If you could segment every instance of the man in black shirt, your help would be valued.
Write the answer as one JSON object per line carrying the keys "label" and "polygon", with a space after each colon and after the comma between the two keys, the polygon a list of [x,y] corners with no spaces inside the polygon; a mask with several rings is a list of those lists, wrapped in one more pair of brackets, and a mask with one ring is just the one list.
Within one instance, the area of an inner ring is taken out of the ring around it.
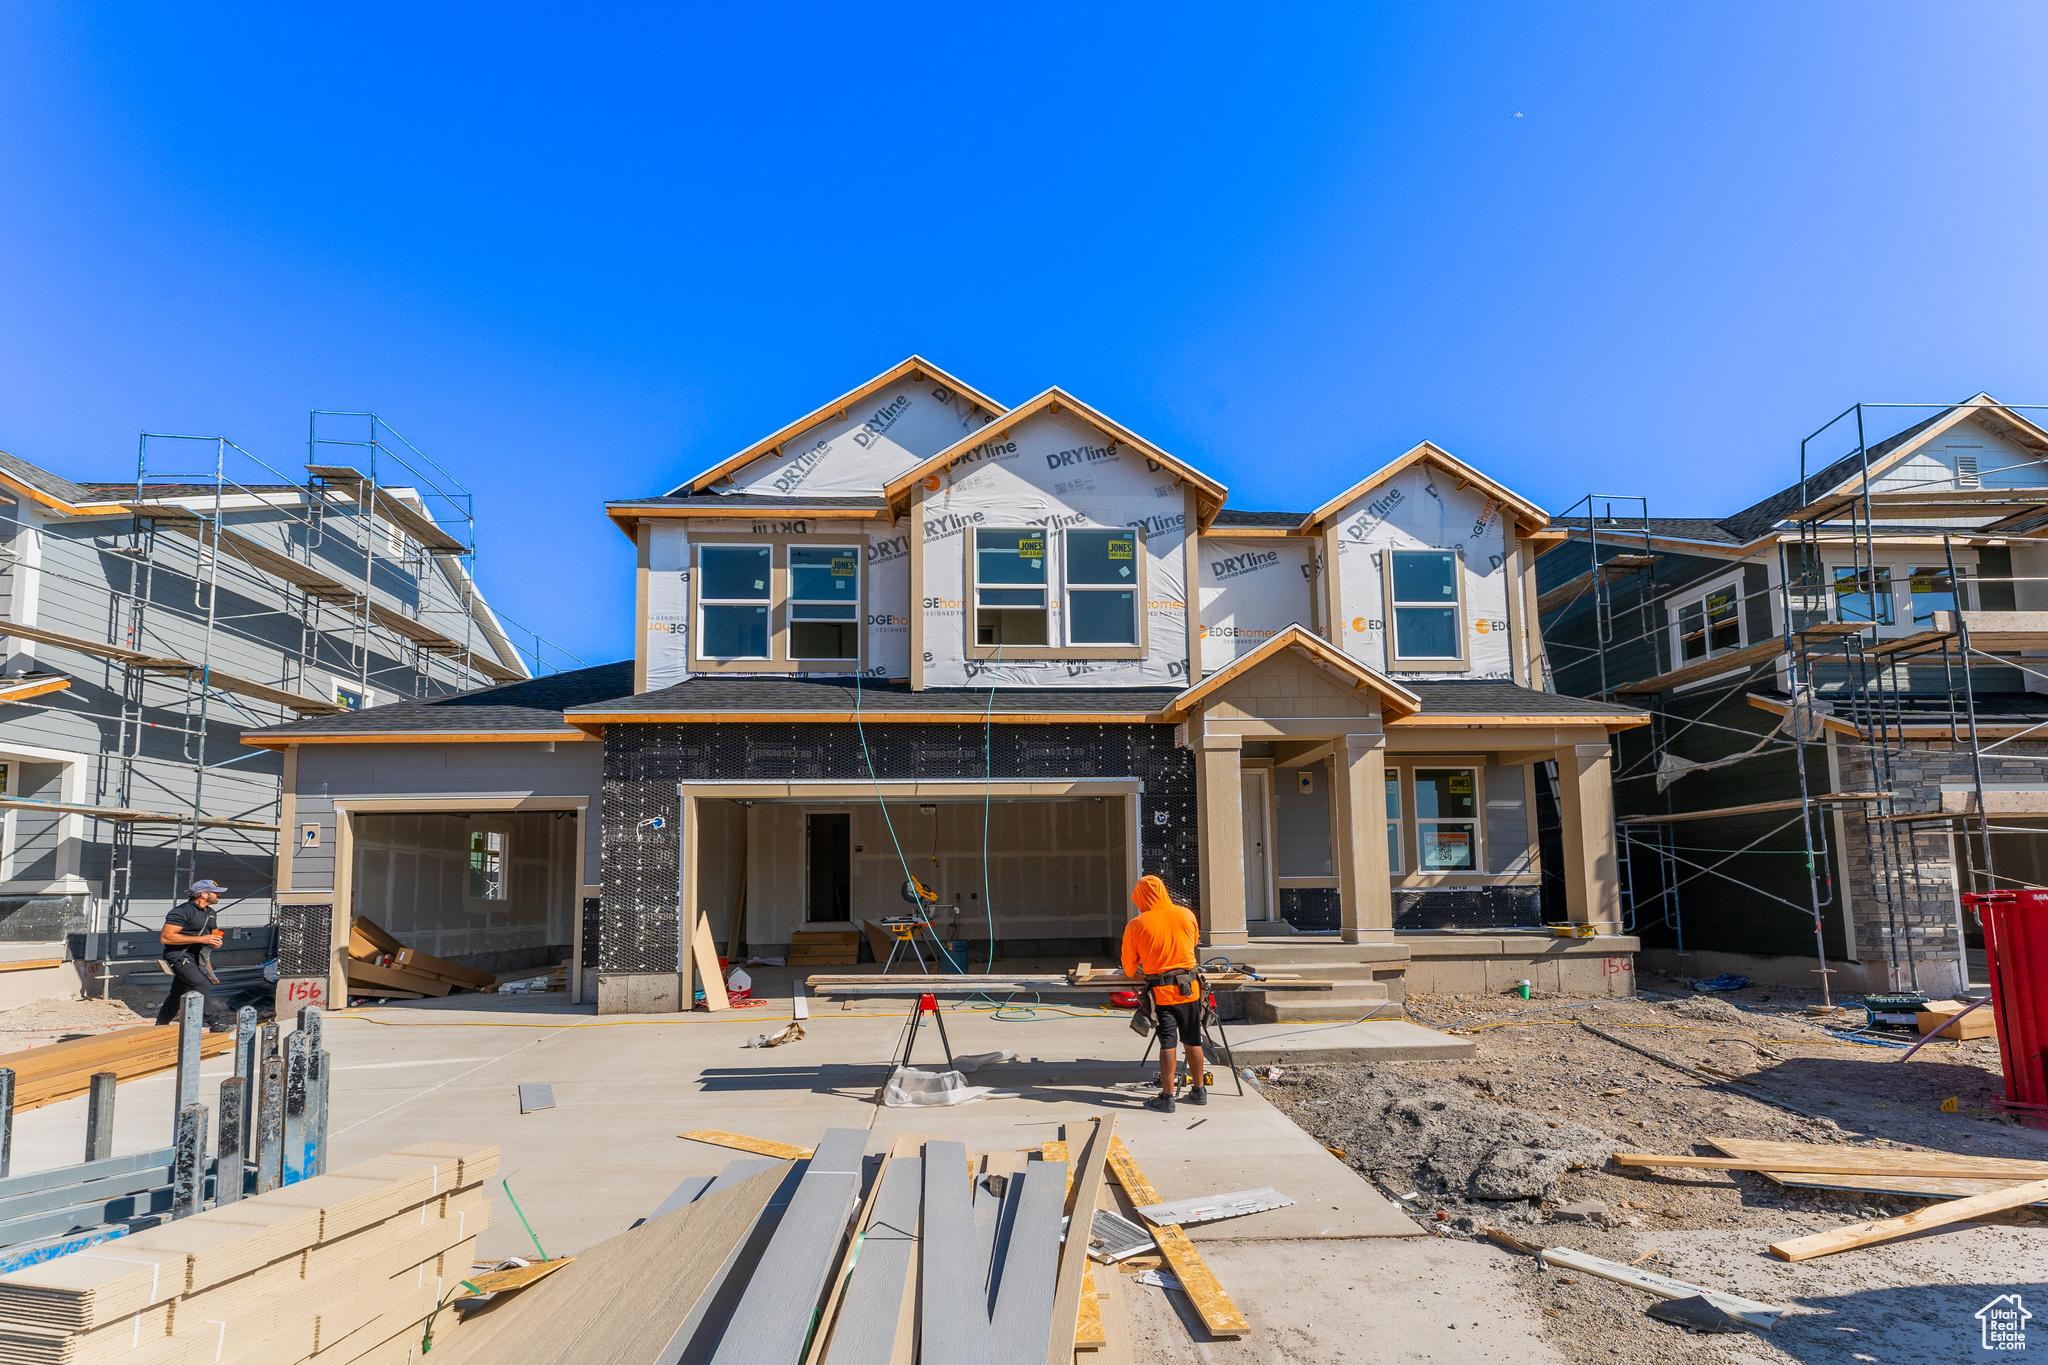
{"label": "man in black shirt", "polygon": [[203,998],[202,1014],[212,1002],[207,988],[214,980],[208,965],[206,950],[224,943],[213,910],[226,888],[211,880],[194,881],[187,899],[170,909],[160,935],[162,958],[174,977],[156,1021],[160,1026],[178,1021],[184,995],[196,991]]}

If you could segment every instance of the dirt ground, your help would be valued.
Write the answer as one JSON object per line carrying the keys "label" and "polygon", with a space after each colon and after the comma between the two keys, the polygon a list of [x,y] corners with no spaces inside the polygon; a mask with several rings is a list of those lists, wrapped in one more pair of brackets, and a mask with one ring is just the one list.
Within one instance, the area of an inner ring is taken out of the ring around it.
{"label": "dirt ground", "polygon": [[165,994],[116,987],[109,998],[37,1001],[0,1012],[0,1054],[57,1041],[155,1022],[155,1016]]}
{"label": "dirt ground", "polygon": [[[1261,1084],[1267,1097],[1440,1236],[1478,1241],[1489,1226],[1542,1246],[1567,1246],[1789,1308],[1773,1332],[1704,1336],[1647,1317],[1648,1293],[1498,1251],[1527,1308],[1541,1314],[1542,1340],[1566,1360],[1717,1361],[1924,1361],[1958,1359],[1977,1343],[1973,1312],[2000,1292],[2048,1291],[2048,1211],[2037,1207],[1895,1243],[1788,1265],[1767,1255],[1769,1241],[1925,1206],[1917,1199],[1781,1187],[1753,1173],[1624,1170],[1603,1163],[1615,1149],[1710,1154],[1704,1140],[1720,1136],[2048,1159],[2048,1137],[1988,1107],[2001,1092],[1996,1042],[1934,1043],[1900,1066],[1900,1050],[1848,1043],[1823,1029],[1860,1024],[1861,1010],[1813,1019],[1800,992],[1765,987],[1701,998],[1679,983],[1649,979],[1643,991],[1663,998],[1574,1004],[1481,997],[1418,997],[1407,1003],[1418,1023],[1467,1029],[1482,1049],[1471,1061],[1303,1067]],[[1707,1083],[1586,1031],[1580,1020],[1689,1065],[1724,1071],[1744,1079]],[[1567,1205],[1595,1203],[1574,1218]]]}

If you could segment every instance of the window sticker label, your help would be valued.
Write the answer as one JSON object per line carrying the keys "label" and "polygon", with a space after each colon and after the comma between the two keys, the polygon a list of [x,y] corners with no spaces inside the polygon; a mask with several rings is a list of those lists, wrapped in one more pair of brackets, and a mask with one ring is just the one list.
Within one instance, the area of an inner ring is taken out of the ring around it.
{"label": "window sticker label", "polygon": [[1455,795],[1471,795],[1474,788],[1474,779],[1470,773],[1453,773],[1448,780],[1448,791]]}
{"label": "window sticker label", "polygon": [[1468,831],[1455,829],[1425,829],[1421,831],[1423,861],[1425,868],[1444,869],[1464,869],[1473,866],[1471,836]]}
{"label": "window sticker label", "polygon": [[850,554],[845,556],[834,556],[830,562],[831,568],[831,575],[835,577],[852,577],[857,575],[857,558]]}
{"label": "window sticker label", "polygon": [[1134,558],[1135,539],[1119,540],[1112,539],[1107,542],[1107,551],[1109,559],[1130,559]]}
{"label": "window sticker label", "polygon": [[1045,542],[1042,535],[1040,536],[1020,539],[1018,543],[1018,553],[1021,558],[1042,559],[1045,553]]}

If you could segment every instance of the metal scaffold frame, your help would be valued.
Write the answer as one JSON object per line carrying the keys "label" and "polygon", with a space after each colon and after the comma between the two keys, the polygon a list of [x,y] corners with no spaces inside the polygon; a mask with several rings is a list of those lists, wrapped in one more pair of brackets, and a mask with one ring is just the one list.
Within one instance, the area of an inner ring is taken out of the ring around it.
{"label": "metal scaffold frame", "polygon": [[[1988,533],[1952,524],[1961,499],[1950,478],[1898,482],[1872,466],[1872,410],[2039,409],[2027,404],[1854,404],[1801,442],[1799,503],[1776,521],[1768,545],[1730,565],[1776,550],[1777,585],[1731,596],[1737,620],[1758,596],[1772,600],[1782,629],[1773,640],[1685,665],[1667,656],[1671,623],[1662,618],[1655,566],[1656,531],[1645,498],[1591,494],[1554,520],[1589,546],[1589,568],[1539,599],[1539,617],[1593,596],[1592,644],[1544,639],[1560,690],[1642,701],[1651,714],[1645,770],[1617,772],[1616,783],[1657,777],[1666,813],[1619,816],[1616,833],[1625,931],[1668,926],[1683,951],[1679,887],[1709,876],[1810,915],[1823,998],[1829,998],[1825,916],[1837,904],[1832,823],[1839,808],[1860,807],[1865,817],[1865,856],[1887,928],[1885,949],[1892,989],[1919,989],[1919,970],[1903,903],[1926,904],[1925,861],[1914,847],[1913,830],[1921,824],[1975,824],[1974,856],[1962,860],[1979,889],[2032,884],[1997,874],[1990,834],[2043,830],[1993,825],[1985,794],[1985,754],[2031,734],[2048,740],[2048,719],[1986,745],[1974,674],[1994,666],[2048,681],[2048,668],[1979,647],[1970,639],[1968,615],[1985,584],[2044,580],[1976,573],[1958,565],[1954,549]],[[1675,812],[1668,784],[1676,774],[1733,764],[1789,747],[1800,794],[1794,799],[1710,810]],[[1901,639],[1881,639],[1877,627],[1891,624],[1888,596],[1879,610],[1880,546],[1906,538],[1940,545],[1945,581],[1929,585],[1948,599],[1947,618],[1931,613],[1929,629]],[[1766,671],[1782,674],[1789,701],[1780,724],[1745,751],[1704,764],[1672,758],[1667,746],[1693,726],[1754,738],[1754,731],[1704,719],[1716,706],[1749,690]],[[1897,772],[1909,754],[1909,719],[1918,739],[1945,725],[1949,744],[1970,756],[1971,813],[1910,809]],[[1770,851],[1805,857],[1804,905],[1735,876],[1725,865],[1796,824],[1802,847]],[[1786,811],[1785,821],[1709,863],[1688,858],[1673,831],[1685,821]],[[1833,732],[1838,747],[1866,754],[1872,776],[1869,791],[1819,792],[1807,749]],[[2048,500],[1985,498],[1981,506],[2001,522],[1993,537],[2004,542],[2048,538],[2048,514],[2037,527],[2008,507]],[[1906,661],[1938,658],[1946,688],[1937,712],[1914,687]],[[1647,679],[1616,678],[1618,650],[1647,645],[1658,671]],[[1684,693],[1685,701],[1711,699],[1698,716],[1674,716],[1672,688],[1732,674],[1732,684]],[[1831,433],[1851,444],[1829,460],[1812,458]],[[2048,633],[2038,641],[1999,637],[2004,648],[2048,648]],[[1825,470],[1828,487],[1808,486]]]}

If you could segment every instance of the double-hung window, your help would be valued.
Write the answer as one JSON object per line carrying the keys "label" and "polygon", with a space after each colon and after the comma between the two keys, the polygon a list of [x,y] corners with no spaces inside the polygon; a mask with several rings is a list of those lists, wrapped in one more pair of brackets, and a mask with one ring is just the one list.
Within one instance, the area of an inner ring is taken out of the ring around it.
{"label": "double-hung window", "polygon": [[1735,583],[1731,582],[1679,599],[1675,607],[1679,664],[1690,663],[1740,648],[1742,644],[1739,595]]}
{"label": "double-hung window", "polygon": [[982,646],[1045,646],[1049,643],[1048,576],[1048,536],[1042,528],[975,530],[975,642]]}
{"label": "double-hung window", "polygon": [[858,547],[822,547],[792,545],[789,549],[789,657],[794,660],[849,661],[859,658],[860,597],[859,580],[861,552]]}
{"label": "double-hung window", "polygon": [[766,659],[770,657],[770,610],[772,594],[772,551],[768,545],[704,545],[699,548],[698,571],[699,633],[698,654],[709,659]]}
{"label": "double-hung window", "polygon": [[1479,841],[1477,771],[1473,768],[1416,769],[1413,776],[1419,871],[1426,874],[1469,872],[1477,870]]}
{"label": "double-hung window", "polygon": [[1139,616],[1138,537],[1134,529],[1105,530],[1076,528],[1063,532],[1068,644],[1081,645],[1137,645]]}
{"label": "double-hung window", "polygon": [[1465,667],[1461,556],[1456,550],[1390,550],[1386,552],[1387,612],[1389,619],[1389,665],[1396,670],[1459,670]]}
{"label": "double-hung window", "polygon": [[1891,567],[1880,565],[1866,568],[1840,567],[1833,569],[1833,585],[1839,620],[1845,622],[1872,622],[1882,625],[1893,625],[1895,621]]}
{"label": "double-hung window", "polygon": [[1913,624],[1924,627],[1931,626],[1934,613],[1962,610],[1954,574],[1944,565],[1936,567],[1913,567],[1908,570]]}

